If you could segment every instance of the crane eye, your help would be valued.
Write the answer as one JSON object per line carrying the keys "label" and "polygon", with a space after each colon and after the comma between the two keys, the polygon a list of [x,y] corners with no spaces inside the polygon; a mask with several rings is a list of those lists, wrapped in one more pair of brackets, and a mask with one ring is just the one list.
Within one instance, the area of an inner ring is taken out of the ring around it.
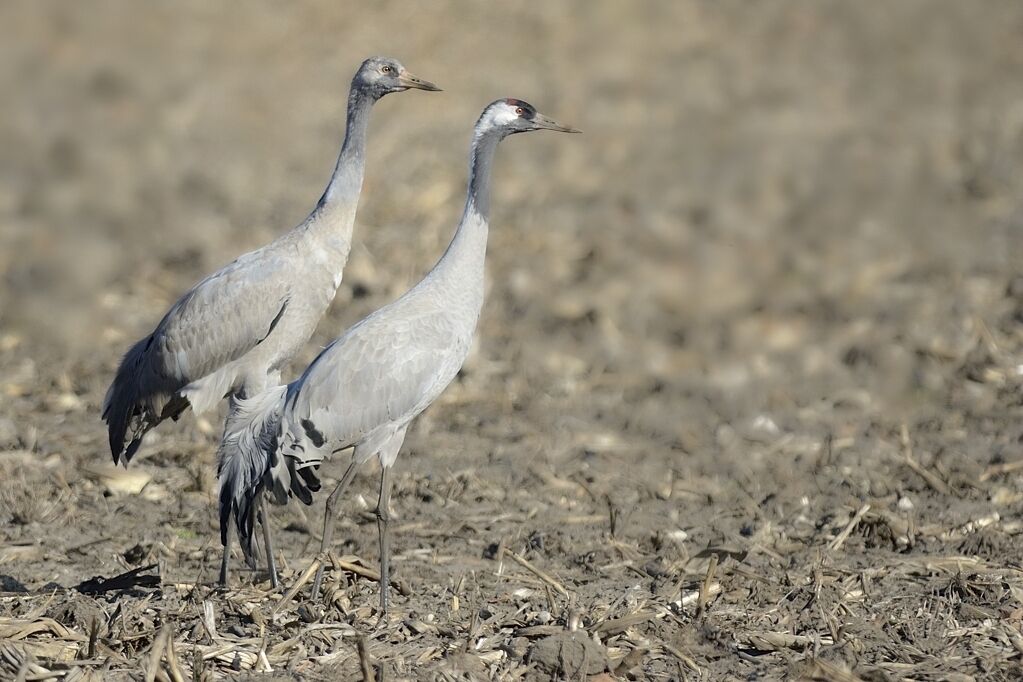
{"label": "crane eye", "polygon": [[516,107],[515,112],[517,115],[522,116],[524,113],[524,109],[521,107]]}
{"label": "crane eye", "polygon": [[380,70],[384,73],[390,73],[394,70],[393,69],[392,67],[388,65],[384,65]]}

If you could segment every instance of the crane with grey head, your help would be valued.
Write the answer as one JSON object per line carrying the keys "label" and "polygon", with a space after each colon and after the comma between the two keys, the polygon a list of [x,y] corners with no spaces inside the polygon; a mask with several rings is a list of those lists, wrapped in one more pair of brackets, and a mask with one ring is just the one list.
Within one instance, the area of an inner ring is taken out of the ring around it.
{"label": "crane with grey head", "polygon": [[[566,132],[577,132],[538,113],[529,103],[505,98],[489,105],[476,123],[471,146],[468,194],[461,221],[444,255],[424,279],[398,299],[365,318],[325,348],[296,381],[238,401],[227,423],[219,454],[221,523],[234,514],[243,551],[251,558],[252,537],[251,508],[267,488],[273,501],[284,504],[292,494],[308,505],[320,484],[314,471],[331,454],[349,450],[352,460],[326,504],[321,556],[332,540],[336,505],[361,463],[378,456],[382,470],[376,511],[380,546],[380,612],[386,612],[389,583],[388,508],[391,470],[411,421],[431,404],[455,377],[467,357],[484,298],[484,264],[489,225],[489,191],[492,161],[499,142],[511,134],[545,129]],[[313,584],[313,597],[319,593],[322,567]]]}
{"label": "crane with grey head", "polygon": [[[108,426],[109,442],[114,462],[128,465],[148,431],[169,418],[176,420],[190,407],[198,414],[208,411],[227,396],[251,396],[280,383],[280,371],[308,340],[336,294],[350,250],[355,216],[364,176],[367,127],[372,105],[385,95],[410,89],[439,90],[435,85],[410,74],[398,60],[376,56],[363,62],[352,80],[348,101],[346,135],[329,184],[311,214],[299,225],[262,248],[246,254],[199,282],[174,304],[152,332],[133,345],[124,356],[104,400],[102,415]],[[268,525],[258,502],[252,513],[260,515],[271,581],[277,583]],[[229,547],[225,544],[220,580],[226,583]]]}

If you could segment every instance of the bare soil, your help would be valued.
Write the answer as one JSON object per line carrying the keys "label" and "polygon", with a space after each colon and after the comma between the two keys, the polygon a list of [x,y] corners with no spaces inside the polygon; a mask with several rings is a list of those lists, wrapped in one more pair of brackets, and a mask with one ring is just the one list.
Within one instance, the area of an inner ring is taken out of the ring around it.
{"label": "bare soil", "polygon": [[[1023,399],[1023,6],[1013,2],[504,2],[225,4],[188,0],[171,4],[30,2],[0,7],[0,477],[0,679],[359,679],[367,669],[385,679],[629,679],[1008,680],[1023,675]],[[469,128],[483,105],[499,96],[518,96],[586,134],[515,136],[499,152],[489,259],[490,287],[476,350],[461,376],[411,430],[396,470],[394,568],[402,586],[386,619],[376,618],[377,585],[362,575],[376,567],[375,468],[362,470],[345,505],[323,605],[288,591],[315,560],[324,503],[273,509],[284,587],[272,592],[262,574],[241,570],[227,592],[213,586],[219,554],[213,454],[220,428],[217,415],[161,426],[126,473],[111,466],[98,408],[120,355],[196,279],[299,222],[318,197],[337,152],[348,80],[361,58],[391,54],[446,91],[389,96],[373,115],[367,178],[353,255],[335,304],[294,372],[325,342],[414,283],[439,257],[460,214]]]}

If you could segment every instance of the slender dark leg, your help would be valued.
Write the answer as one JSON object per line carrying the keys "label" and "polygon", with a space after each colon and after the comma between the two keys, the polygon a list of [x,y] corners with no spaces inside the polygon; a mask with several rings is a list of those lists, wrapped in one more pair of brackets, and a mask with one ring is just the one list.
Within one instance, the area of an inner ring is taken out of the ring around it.
{"label": "slender dark leg", "polygon": [[[320,548],[320,555],[322,559],[331,541],[336,520],[335,507],[339,499],[353,479],[357,468],[357,460],[353,457],[352,461],[339,482],[328,498],[325,506],[324,525]],[[311,598],[318,598],[324,570],[324,565],[322,562],[315,576],[311,592]]]}
{"label": "slender dark leg", "polygon": [[379,539],[380,561],[380,602],[381,616],[387,613],[388,595],[390,585],[389,576],[389,555],[390,551],[389,542],[389,500],[391,492],[390,466],[382,466],[379,497],[376,511]]}
{"label": "slender dark leg", "polygon": [[229,563],[231,542],[234,536],[233,527],[230,515],[227,520],[228,525],[226,539],[223,549],[223,553],[219,577],[219,582],[220,586],[226,588],[228,584]]}
{"label": "slender dark leg", "polygon": [[269,573],[272,588],[276,589],[279,585],[278,575],[276,566],[270,526],[265,501],[265,495],[260,491],[257,500],[257,516],[263,532],[264,548],[266,553],[267,565],[267,569]]}

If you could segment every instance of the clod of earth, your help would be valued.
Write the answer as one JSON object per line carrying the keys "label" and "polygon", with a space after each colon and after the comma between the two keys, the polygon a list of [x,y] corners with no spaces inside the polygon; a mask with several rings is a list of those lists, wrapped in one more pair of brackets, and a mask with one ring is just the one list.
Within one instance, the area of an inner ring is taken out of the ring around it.
{"label": "clod of earth", "polygon": [[562,675],[566,678],[573,678],[581,674],[594,675],[607,670],[609,662],[606,649],[581,632],[567,632],[546,637],[534,643],[528,653],[528,661],[553,674]]}

